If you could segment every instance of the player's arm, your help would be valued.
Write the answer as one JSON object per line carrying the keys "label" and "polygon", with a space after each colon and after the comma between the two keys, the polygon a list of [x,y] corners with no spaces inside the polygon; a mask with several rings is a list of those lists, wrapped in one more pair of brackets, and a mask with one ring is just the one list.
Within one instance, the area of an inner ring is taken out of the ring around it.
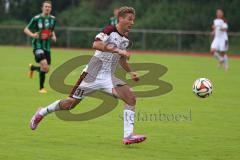
{"label": "player's arm", "polygon": [[129,73],[131,77],[132,80],[137,81],[139,80],[138,74],[132,70],[131,66],[130,65],[127,61],[127,58],[125,57],[121,57],[119,61],[119,62],[123,69]]}
{"label": "player's arm", "polygon": [[108,44],[101,40],[98,39],[94,41],[93,44],[92,48],[96,50],[103,51],[103,52],[107,52],[116,53],[122,56],[124,56],[128,58],[130,57],[130,53],[125,50],[122,50],[118,48],[113,44]]}
{"label": "player's arm", "polygon": [[226,28],[222,28],[221,31],[226,32],[227,32],[227,29]]}
{"label": "player's arm", "polygon": [[214,24],[212,26],[212,30],[210,34],[212,38],[214,36],[215,32],[215,28],[216,28]]}
{"label": "player's arm", "polygon": [[216,27],[215,26],[213,23],[212,28],[213,32],[214,31]]}
{"label": "player's arm", "polygon": [[27,27],[24,28],[24,33],[29,36],[29,37],[38,39],[39,37],[39,33],[38,32],[32,33],[34,32],[30,32],[32,31]]}
{"label": "player's arm", "polygon": [[51,39],[55,42],[57,41],[57,38],[54,30],[55,30],[56,23],[56,19],[54,17],[54,23],[52,29],[51,35]]}
{"label": "player's arm", "polygon": [[228,28],[228,25],[225,23],[224,23],[221,28],[220,30],[224,32],[227,32]]}
{"label": "player's arm", "polygon": [[30,29],[34,27],[35,22],[34,18],[32,18],[29,24],[24,28],[24,32],[27,36],[38,39],[39,37],[39,33],[37,32],[33,33]]}
{"label": "player's arm", "polygon": [[57,38],[55,32],[53,30],[52,35],[52,37],[51,37],[54,42],[58,41],[57,40]]}

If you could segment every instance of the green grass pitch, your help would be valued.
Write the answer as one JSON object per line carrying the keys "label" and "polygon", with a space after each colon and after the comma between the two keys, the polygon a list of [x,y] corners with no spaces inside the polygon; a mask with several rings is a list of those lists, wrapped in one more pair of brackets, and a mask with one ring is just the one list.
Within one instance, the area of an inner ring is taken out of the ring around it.
{"label": "green grass pitch", "polygon": [[[148,98],[138,98],[135,112],[150,113],[180,114],[189,117],[180,121],[163,119],[165,120],[148,121],[138,120],[135,124],[135,129],[136,133],[145,134],[149,138],[143,143],[129,146],[125,146],[121,143],[123,132],[123,123],[120,117],[123,110],[123,103],[119,103],[118,107],[111,112],[101,117],[89,121],[79,122],[69,122],[58,119],[55,114],[50,115],[44,119],[37,130],[33,132],[28,127],[30,118],[39,106],[44,106],[56,100],[67,96],[51,89],[47,83],[48,94],[40,95],[38,92],[38,76],[36,73],[33,79],[28,79],[27,74],[29,62],[34,62],[31,48],[11,47],[0,46],[1,61],[0,66],[0,96],[0,160],[14,160],[18,159],[27,160],[42,160],[46,159],[57,160],[69,159],[73,160],[82,159],[93,159],[104,160],[108,159],[141,160],[154,160],[158,159],[167,160],[238,160],[240,157],[240,103],[239,99],[240,93],[239,83],[240,75],[240,66],[239,59],[230,59],[230,69],[226,73],[223,69],[218,69],[216,60],[212,57],[200,57],[165,55],[141,54],[133,54],[130,62],[138,63],[145,62],[162,64],[168,68],[168,72],[159,79],[169,82],[173,85],[173,90],[167,94],[161,96]],[[205,77],[210,79],[213,83],[214,87],[213,94],[208,98],[204,99],[198,98],[192,93],[191,89],[193,81],[201,77]],[[86,54],[91,55],[91,51],[70,50],[62,49],[53,49],[52,54],[52,71],[66,61],[76,56]],[[87,98],[72,112],[76,113],[83,112],[92,108],[100,102],[91,98]],[[65,82],[73,85],[77,79],[80,73],[80,68],[72,72]],[[141,86],[134,89],[146,89]]]}

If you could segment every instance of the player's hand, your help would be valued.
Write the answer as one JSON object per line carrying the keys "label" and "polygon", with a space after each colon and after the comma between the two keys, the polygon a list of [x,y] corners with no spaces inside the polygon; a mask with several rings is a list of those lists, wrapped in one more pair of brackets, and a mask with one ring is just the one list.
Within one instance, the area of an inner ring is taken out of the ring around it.
{"label": "player's hand", "polygon": [[35,33],[33,33],[31,37],[37,39],[39,38],[39,33],[37,32]]}
{"label": "player's hand", "polygon": [[132,80],[137,81],[139,81],[139,77],[137,73],[135,72],[129,72],[130,75]]}
{"label": "player's hand", "polygon": [[122,56],[126,57],[128,60],[130,57],[130,53],[128,51],[124,50],[119,50],[118,53]]}
{"label": "player's hand", "polygon": [[52,35],[52,39],[55,43],[57,40],[57,39],[55,35]]}

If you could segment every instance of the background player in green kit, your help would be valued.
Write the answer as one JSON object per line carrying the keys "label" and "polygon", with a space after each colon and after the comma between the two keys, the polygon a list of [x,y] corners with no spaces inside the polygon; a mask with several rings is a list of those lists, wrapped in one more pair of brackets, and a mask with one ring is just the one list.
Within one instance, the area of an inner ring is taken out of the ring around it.
{"label": "background player in green kit", "polygon": [[42,13],[37,15],[31,19],[30,23],[25,27],[24,31],[28,36],[32,38],[32,43],[33,53],[35,57],[35,61],[41,66],[35,66],[31,64],[29,64],[29,69],[30,69],[29,73],[29,77],[32,78],[34,70],[39,72],[40,84],[40,88],[39,92],[42,93],[47,93],[46,89],[44,87],[45,78],[45,74],[49,71],[49,69],[51,62],[50,43],[51,39],[55,42],[57,41],[56,36],[54,30],[56,22],[55,17],[51,15],[50,14],[52,9],[52,5],[51,1],[44,1],[42,4]]}
{"label": "background player in green kit", "polygon": [[115,26],[116,25],[118,21],[117,20],[119,8],[115,8],[113,12],[113,16],[109,18],[109,23],[108,21],[109,25],[111,25]]}

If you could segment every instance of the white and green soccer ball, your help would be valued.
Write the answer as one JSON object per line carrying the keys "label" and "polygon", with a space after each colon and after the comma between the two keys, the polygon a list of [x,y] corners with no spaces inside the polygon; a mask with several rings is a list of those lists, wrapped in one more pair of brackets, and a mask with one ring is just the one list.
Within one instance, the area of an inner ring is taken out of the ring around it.
{"label": "white and green soccer ball", "polygon": [[194,82],[192,87],[193,93],[197,96],[201,98],[205,98],[210,96],[211,95],[213,90],[213,86],[211,82],[211,81],[206,78],[200,78],[198,79]]}

